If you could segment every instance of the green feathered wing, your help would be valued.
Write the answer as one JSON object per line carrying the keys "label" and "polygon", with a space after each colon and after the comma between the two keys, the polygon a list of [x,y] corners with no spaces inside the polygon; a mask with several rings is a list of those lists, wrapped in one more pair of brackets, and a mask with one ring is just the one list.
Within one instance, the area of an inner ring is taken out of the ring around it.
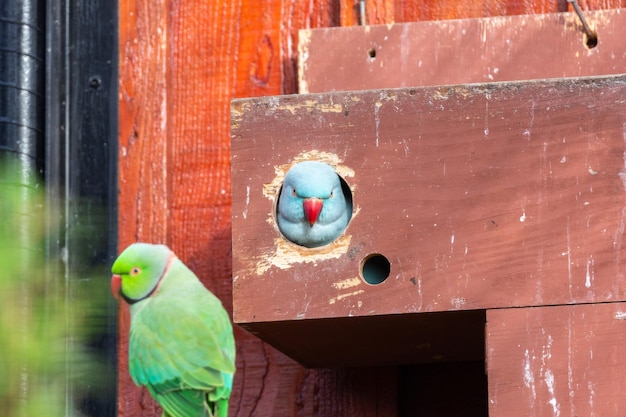
{"label": "green feathered wing", "polygon": [[184,264],[175,258],[163,279],[159,288],[151,298],[131,306],[132,321],[129,345],[129,368],[131,376],[136,384],[145,385],[164,410],[164,416],[179,417],[193,417],[197,416],[226,417],[235,369],[235,346],[230,320],[220,301],[204,287]]}

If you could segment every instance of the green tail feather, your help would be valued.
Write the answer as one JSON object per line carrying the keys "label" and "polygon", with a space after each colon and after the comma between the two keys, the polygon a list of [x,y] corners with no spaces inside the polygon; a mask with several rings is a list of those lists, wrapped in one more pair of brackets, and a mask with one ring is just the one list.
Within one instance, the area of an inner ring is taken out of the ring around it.
{"label": "green tail feather", "polygon": [[215,417],[227,417],[228,411],[228,399],[220,399],[222,400],[218,400],[215,404]]}
{"label": "green tail feather", "polygon": [[228,413],[228,398],[221,398],[214,402],[209,401],[207,397],[207,393],[199,390],[176,390],[163,395],[156,395],[155,398],[163,408],[163,417],[227,417]]}

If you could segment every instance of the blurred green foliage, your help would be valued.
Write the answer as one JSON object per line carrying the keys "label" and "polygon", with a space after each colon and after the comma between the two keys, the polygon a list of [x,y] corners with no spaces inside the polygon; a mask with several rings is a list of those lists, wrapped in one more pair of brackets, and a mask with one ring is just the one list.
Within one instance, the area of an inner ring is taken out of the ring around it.
{"label": "blurred green foliage", "polygon": [[57,416],[79,416],[72,404],[72,379],[76,372],[87,373],[94,372],[96,364],[89,360],[79,342],[82,336],[80,319],[87,303],[78,302],[68,295],[69,289],[62,262],[55,265],[46,261],[47,233],[57,225],[50,225],[49,219],[59,217],[49,215],[42,186],[37,180],[20,172],[17,165],[6,166],[6,161],[0,161],[0,320],[0,415],[10,417]]}

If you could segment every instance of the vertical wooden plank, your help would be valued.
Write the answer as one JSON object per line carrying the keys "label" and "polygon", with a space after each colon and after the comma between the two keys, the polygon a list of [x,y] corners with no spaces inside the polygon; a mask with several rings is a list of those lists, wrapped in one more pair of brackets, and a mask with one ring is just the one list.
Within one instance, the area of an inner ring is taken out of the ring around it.
{"label": "vertical wooden plank", "polygon": [[[134,241],[144,241],[165,243],[167,239],[168,194],[167,190],[166,91],[167,62],[166,57],[166,38],[168,5],[166,1],[152,3],[140,0],[130,0],[119,3],[119,43],[119,134],[118,183],[118,246],[121,250]],[[129,320],[128,307],[120,302],[118,360],[119,384],[119,416],[135,417],[156,415],[158,411],[147,390],[137,388],[132,382],[128,370],[127,352],[128,348]]]}
{"label": "vertical wooden plank", "polygon": [[592,416],[623,416],[626,411],[626,398],[623,394],[626,388],[626,303],[609,303],[516,309],[491,310],[487,312],[487,361],[490,417]]}
{"label": "vertical wooden plank", "polygon": [[[233,22],[232,32],[228,32],[232,38],[232,52],[238,55],[224,55],[224,65],[235,65],[230,70],[234,70],[234,97],[280,94],[281,90],[281,55],[280,42],[281,2],[277,1],[267,2],[259,2],[251,0],[244,0],[238,4],[234,2],[230,5],[230,15]],[[222,31],[220,21],[216,21],[217,30]],[[224,91],[230,99],[230,92]],[[226,70],[222,66],[221,71]],[[229,13],[226,8],[225,12]]]}
{"label": "vertical wooden plank", "polygon": [[385,367],[381,368],[363,368],[329,369],[317,370],[312,375],[318,380],[314,384],[313,393],[321,399],[311,415],[320,417],[331,416],[370,417],[388,417],[397,416],[396,383],[396,369],[392,367]]}
{"label": "vertical wooden plank", "polygon": [[282,4],[280,42],[282,61],[282,94],[293,94],[298,92],[298,88],[297,84],[298,80],[297,70],[298,48],[298,31],[294,28],[317,27],[328,27],[339,26],[339,18],[337,10],[339,5],[335,6],[334,4],[327,5],[325,0],[295,0],[291,1],[283,1]]}
{"label": "vertical wooden plank", "polygon": [[229,94],[233,86],[233,77],[211,77],[206,74],[233,73],[229,58],[236,53],[236,43],[225,41],[236,32],[238,23],[233,19],[220,22],[218,17],[228,12],[228,4],[215,2],[180,1],[173,4],[170,15],[170,42],[175,41],[168,53],[168,70],[167,111],[169,211],[167,219],[168,227],[172,232],[168,237],[169,245],[212,291],[228,305],[230,296],[230,150],[228,138],[228,113],[222,110],[228,106]]}
{"label": "vertical wooden plank", "polygon": [[240,328],[236,328],[238,369],[231,399],[231,406],[229,415],[295,417],[302,406],[298,401],[311,403],[313,398],[303,393],[302,382],[305,378],[306,371],[293,361],[260,340],[251,336]]}
{"label": "vertical wooden plank", "polygon": [[371,0],[366,2],[366,19],[367,24],[389,24],[394,23],[395,19],[394,6],[394,0]]}
{"label": "vertical wooden plank", "polygon": [[119,129],[119,242],[121,248],[137,240],[165,242],[167,234],[167,200],[166,169],[167,165],[166,138],[167,113],[166,106],[166,83],[167,65],[166,56],[167,4],[163,2],[152,4],[139,0],[131,0],[120,4],[120,35]]}

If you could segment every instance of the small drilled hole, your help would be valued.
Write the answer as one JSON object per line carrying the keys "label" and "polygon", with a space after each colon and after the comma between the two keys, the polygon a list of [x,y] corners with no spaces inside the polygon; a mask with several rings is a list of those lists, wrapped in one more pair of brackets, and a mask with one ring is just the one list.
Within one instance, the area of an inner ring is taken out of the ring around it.
{"label": "small drilled hole", "polygon": [[585,43],[588,48],[591,49],[597,46],[598,42],[598,38],[596,33],[592,31],[590,35],[585,35]]}
{"label": "small drilled hole", "polygon": [[374,59],[376,56],[376,49],[372,48],[368,50],[368,56],[372,59]]}
{"label": "small drilled hole", "polygon": [[360,275],[365,282],[372,285],[378,285],[385,281],[390,276],[390,261],[383,255],[375,253],[367,256],[362,260],[360,268]]}

